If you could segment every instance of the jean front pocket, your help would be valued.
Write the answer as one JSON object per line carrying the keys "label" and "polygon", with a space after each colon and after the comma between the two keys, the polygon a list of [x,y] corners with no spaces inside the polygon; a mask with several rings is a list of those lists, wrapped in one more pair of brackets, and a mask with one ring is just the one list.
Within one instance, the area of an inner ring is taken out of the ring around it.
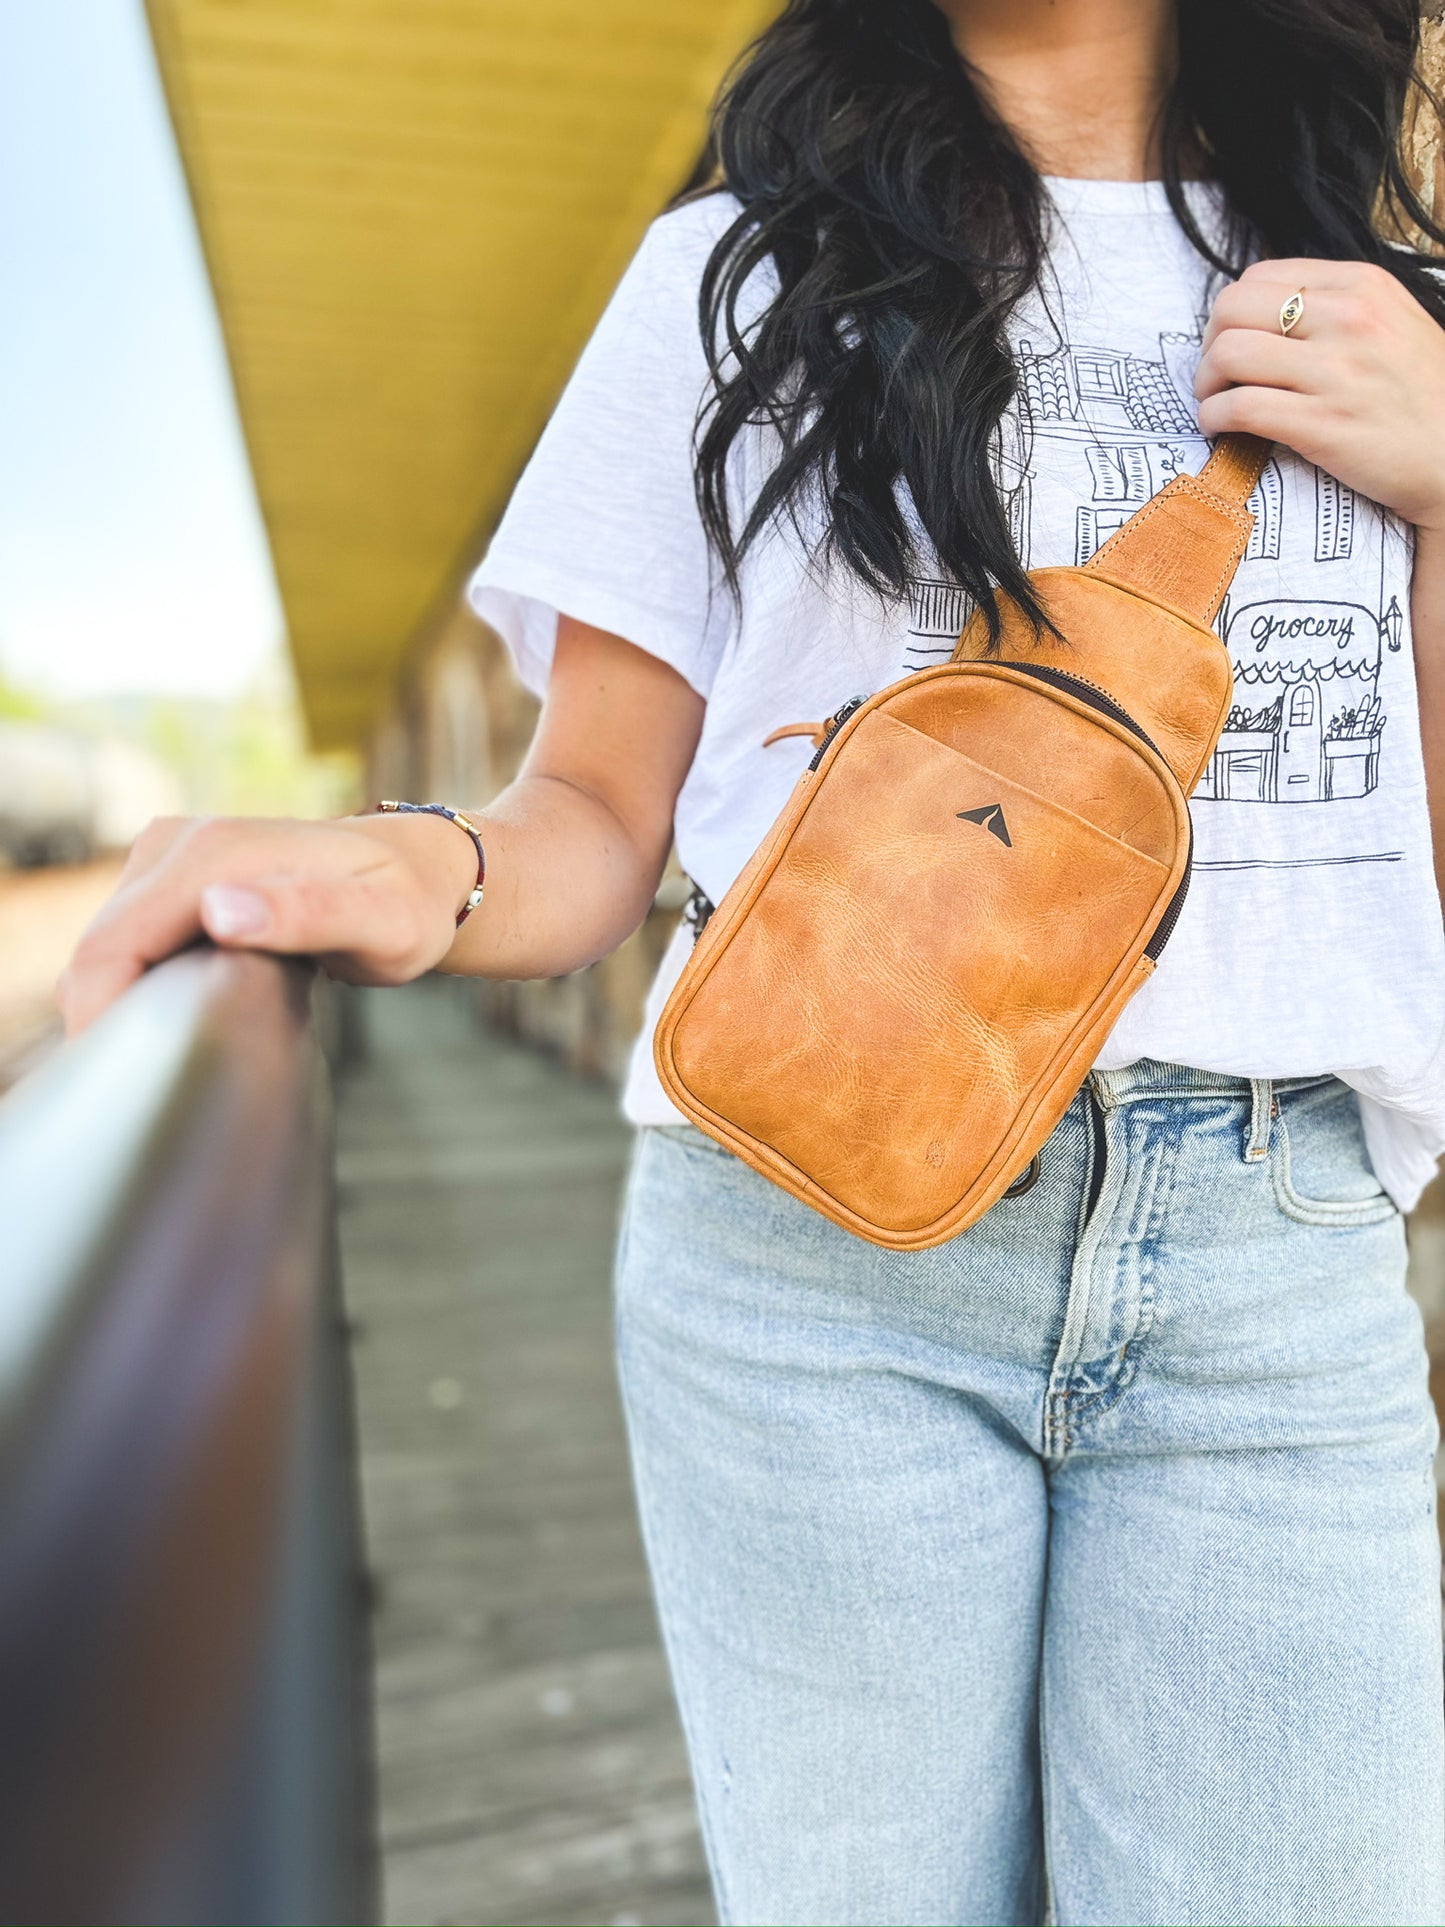
{"label": "jean front pocket", "polygon": [[1271,1176],[1278,1206],[1289,1218],[1312,1225],[1344,1228],[1374,1224],[1398,1215],[1394,1202],[1382,1188],[1369,1158],[1356,1092],[1335,1078],[1280,1094],[1270,1142]]}

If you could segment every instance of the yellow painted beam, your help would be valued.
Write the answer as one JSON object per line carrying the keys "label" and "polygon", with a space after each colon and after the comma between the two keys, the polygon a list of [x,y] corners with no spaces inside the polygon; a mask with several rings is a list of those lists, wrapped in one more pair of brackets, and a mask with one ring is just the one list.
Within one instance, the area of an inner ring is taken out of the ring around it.
{"label": "yellow painted beam", "polygon": [[427,621],[447,604],[494,522],[581,345],[648,221],[688,175],[703,144],[707,104],[728,63],[775,9],[776,0],[147,0],[150,22],[217,300],[311,733],[318,748],[361,743],[392,693],[398,668]]}

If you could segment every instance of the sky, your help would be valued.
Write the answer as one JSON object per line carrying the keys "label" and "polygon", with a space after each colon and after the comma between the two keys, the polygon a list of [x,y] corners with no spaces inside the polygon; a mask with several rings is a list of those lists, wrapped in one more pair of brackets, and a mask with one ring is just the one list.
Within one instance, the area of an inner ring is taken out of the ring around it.
{"label": "sky", "polygon": [[0,0],[0,677],[58,699],[147,691],[225,697],[245,689],[280,650],[283,624],[206,277],[139,0]]}

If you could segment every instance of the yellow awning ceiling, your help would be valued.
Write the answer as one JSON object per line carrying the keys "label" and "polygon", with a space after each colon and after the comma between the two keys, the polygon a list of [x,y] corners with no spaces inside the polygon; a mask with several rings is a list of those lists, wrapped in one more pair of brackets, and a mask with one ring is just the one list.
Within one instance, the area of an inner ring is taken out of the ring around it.
{"label": "yellow awning ceiling", "polygon": [[727,63],[772,12],[777,0],[147,0],[151,24],[210,268],[312,737],[319,748],[361,743],[387,700],[398,665],[430,617],[449,604],[507,493],[583,340],[648,221],[689,173],[704,140],[706,105]]}

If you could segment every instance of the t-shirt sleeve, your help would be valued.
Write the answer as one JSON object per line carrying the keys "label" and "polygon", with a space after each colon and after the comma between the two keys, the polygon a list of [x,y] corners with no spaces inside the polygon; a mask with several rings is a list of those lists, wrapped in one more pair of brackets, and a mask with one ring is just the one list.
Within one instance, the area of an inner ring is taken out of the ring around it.
{"label": "t-shirt sleeve", "polygon": [[550,673],[560,613],[619,635],[673,666],[701,695],[708,696],[730,628],[732,602],[719,578],[696,506],[693,477],[693,432],[708,378],[697,318],[698,284],[713,241],[732,216],[729,207],[708,199],[678,210],[654,223],[595,330],[516,489],[468,593],[471,606],[507,643],[526,687],[543,694]]}

